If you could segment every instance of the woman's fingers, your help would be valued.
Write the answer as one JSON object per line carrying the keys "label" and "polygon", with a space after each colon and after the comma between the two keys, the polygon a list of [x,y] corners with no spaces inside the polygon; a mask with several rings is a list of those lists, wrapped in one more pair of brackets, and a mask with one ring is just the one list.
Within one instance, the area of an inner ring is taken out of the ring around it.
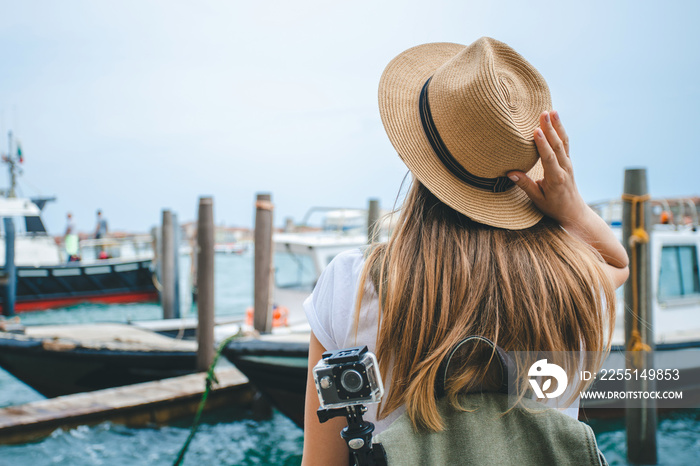
{"label": "woman's fingers", "polygon": [[507,175],[516,185],[522,189],[533,202],[537,205],[544,201],[544,195],[539,184],[534,181],[525,174],[525,173],[517,171],[508,172]]}
{"label": "woman's fingers", "polygon": [[563,173],[563,171],[559,163],[557,155],[551,146],[542,129],[539,128],[535,130],[534,137],[538,152],[543,166],[545,179],[549,179],[560,178]]}
{"label": "woman's fingers", "polygon": [[550,115],[553,127],[558,135],[564,146],[565,152],[568,157],[570,157],[570,153],[569,140],[568,136],[562,124],[560,116],[557,111],[551,111]]}
{"label": "woman's fingers", "polygon": [[[554,126],[549,112],[543,112],[540,116],[540,125],[548,143],[555,155],[559,166],[563,169],[569,171],[571,167],[570,161],[566,147],[560,136]],[[559,120],[559,126],[563,127]]]}

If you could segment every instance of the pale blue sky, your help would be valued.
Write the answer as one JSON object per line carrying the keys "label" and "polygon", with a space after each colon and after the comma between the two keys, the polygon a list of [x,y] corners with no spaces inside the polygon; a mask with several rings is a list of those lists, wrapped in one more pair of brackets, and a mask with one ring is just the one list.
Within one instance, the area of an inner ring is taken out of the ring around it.
{"label": "pale blue sky", "polygon": [[[384,134],[377,108],[377,83],[385,65],[398,53],[419,43],[443,41],[467,44],[484,35],[504,41],[524,55],[545,76],[570,137],[579,188],[587,202],[620,196],[624,167],[647,166],[652,193],[656,196],[700,194],[698,175],[700,73],[700,1],[663,2],[379,1],[119,1],[0,1],[0,149],[5,152],[8,127],[20,138],[26,158],[21,186],[25,195],[56,195],[59,201],[47,207],[45,218],[52,233],[62,232],[66,210],[73,211],[80,230],[94,229],[95,210],[102,207],[112,228],[146,231],[159,221],[161,208],[172,207],[183,221],[195,219],[198,195],[214,195],[216,223],[251,226],[255,192],[271,191],[276,208],[276,225],[289,215],[299,220],[310,206],[365,206],[368,198],[379,197],[384,207],[391,207],[406,170]],[[8,184],[2,172],[0,185]]]}

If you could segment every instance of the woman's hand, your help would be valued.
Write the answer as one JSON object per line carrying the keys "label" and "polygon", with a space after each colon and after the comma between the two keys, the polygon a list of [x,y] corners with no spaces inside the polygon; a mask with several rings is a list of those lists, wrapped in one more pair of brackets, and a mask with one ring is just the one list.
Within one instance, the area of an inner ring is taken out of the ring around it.
{"label": "woman's hand", "polygon": [[544,172],[544,177],[539,180],[533,180],[524,173],[517,171],[508,172],[508,177],[516,183],[528,196],[539,210],[556,221],[571,234],[591,245],[598,251],[609,266],[610,275],[616,287],[621,285],[628,277],[628,259],[625,249],[602,218],[597,215],[582,199],[574,181],[573,168],[569,154],[569,141],[557,111],[543,112],[540,116],[540,127],[535,130],[534,137]]}
{"label": "woman's hand", "polygon": [[538,209],[558,222],[565,228],[581,219],[585,214],[588,208],[579,193],[574,180],[572,163],[569,154],[569,140],[557,111],[550,112],[543,112],[540,116],[540,122],[541,128],[535,130],[534,137],[544,171],[544,178],[540,180],[532,180],[523,172],[509,172],[508,176],[528,195]]}

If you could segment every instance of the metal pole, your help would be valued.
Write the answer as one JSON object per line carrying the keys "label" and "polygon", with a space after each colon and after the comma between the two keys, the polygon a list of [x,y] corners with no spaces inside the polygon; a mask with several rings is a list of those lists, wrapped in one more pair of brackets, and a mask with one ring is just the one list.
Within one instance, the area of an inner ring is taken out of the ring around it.
{"label": "metal pole", "polygon": [[162,283],[162,276],[161,272],[162,264],[160,256],[161,255],[159,227],[154,226],[151,230],[152,241],[153,257],[153,262],[155,269],[155,274],[157,285],[157,289],[159,296],[159,302],[163,303],[162,302],[162,288],[160,284]]}
{"label": "metal pole", "polygon": [[287,217],[285,220],[285,225],[284,230],[287,234],[288,233],[294,232],[295,228],[295,226],[294,221],[292,217]]}
{"label": "metal pole", "polygon": [[[632,236],[636,228],[642,227],[648,234],[651,230],[651,205],[649,201],[636,203],[631,200],[638,196],[648,195],[646,169],[626,169],[624,179],[623,226],[623,242],[631,261],[630,268],[631,276],[624,289],[625,304],[624,309],[631,310],[624,313],[625,327],[626,368],[639,373],[646,369],[654,369],[654,343],[653,320],[651,301],[651,280],[650,247],[649,241],[639,240],[637,235]],[[631,464],[657,464],[657,452],[656,429],[657,424],[656,399],[649,398],[640,400],[627,400],[626,411],[627,455]],[[633,377],[625,382],[625,390],[651,392],[655,390],[655,380]],[[649,351],[645,350],[630,352],[631,346],[640,348],[646,344]],[[632,224],[633,214],[636,220],[636,225]],[[642,215],[644,220],[642,225],[640,221]]]}
{"label": "metal pole", "polygon": [[3,308],[3,314],[9,317],[15,315],[16,287],[15,245],[15,230],[12,218],[4,217],[3,223],[5,234],[5,269],[6,281]]}
{"label": "metal pole", "polygon": [[10,172],[10,188],[9,192],[8,197],[12,198],[16,197],[16,171],[14,155],[12,151],[12,138],[13,134],[12,131],[8,131],[8,154],[7,159]]}
{"label": "metal pole", "polygon": [[257,194],[256,206],[255,231],[254,284],[254,328],[261,333],[270,333],[272,326],[271,290],[273,269],[272,246],[273,208],[270,194]]}
{"label": "metal pole", "polygon": [[165,209],[162,213],[161,238],[161,279],[162,291],[161,296],[163,312],[163,319],[169,319],[174,318],[174,291],[175,285],[173,247],[173,232],[172,211]]}
{"label": "metal pole", "polygon": [[368,243],[371,244],[377,242],[379,238],[378,222],[379,218],[379,200],[375,199],[369,199],[368,215],[367,230],[368,239]]}
{"label": "metal pole", "polygon": [[212,197],[200,197],[199,202],[197,237],[198,259],[197,270],[198,296],[197,305],[198,316],[197,337],[198,344],[197,359],[197,370],[204,371],[211,365],[214,357],[214,234],[213,201]]}

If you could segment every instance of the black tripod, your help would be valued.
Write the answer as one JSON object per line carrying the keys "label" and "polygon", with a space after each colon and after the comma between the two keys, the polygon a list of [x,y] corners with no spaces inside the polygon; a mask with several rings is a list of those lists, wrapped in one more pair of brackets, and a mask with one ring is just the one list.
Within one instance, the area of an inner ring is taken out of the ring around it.
{"label": "black tripod", "polygon": [[373,423],[363,420],[362,416],[366,412],[367,408],[362,405],[352,405],[344,408],[326,409],[319,408],[317,414],[320,422],[323,423],[330,419],[341,416],[346,416],[348,426],[341,430],[341,436],[346,442],[354,464],[358,466],[387,466],[386,454],[381,444],[372,444],[372,434],[375,428]]}

